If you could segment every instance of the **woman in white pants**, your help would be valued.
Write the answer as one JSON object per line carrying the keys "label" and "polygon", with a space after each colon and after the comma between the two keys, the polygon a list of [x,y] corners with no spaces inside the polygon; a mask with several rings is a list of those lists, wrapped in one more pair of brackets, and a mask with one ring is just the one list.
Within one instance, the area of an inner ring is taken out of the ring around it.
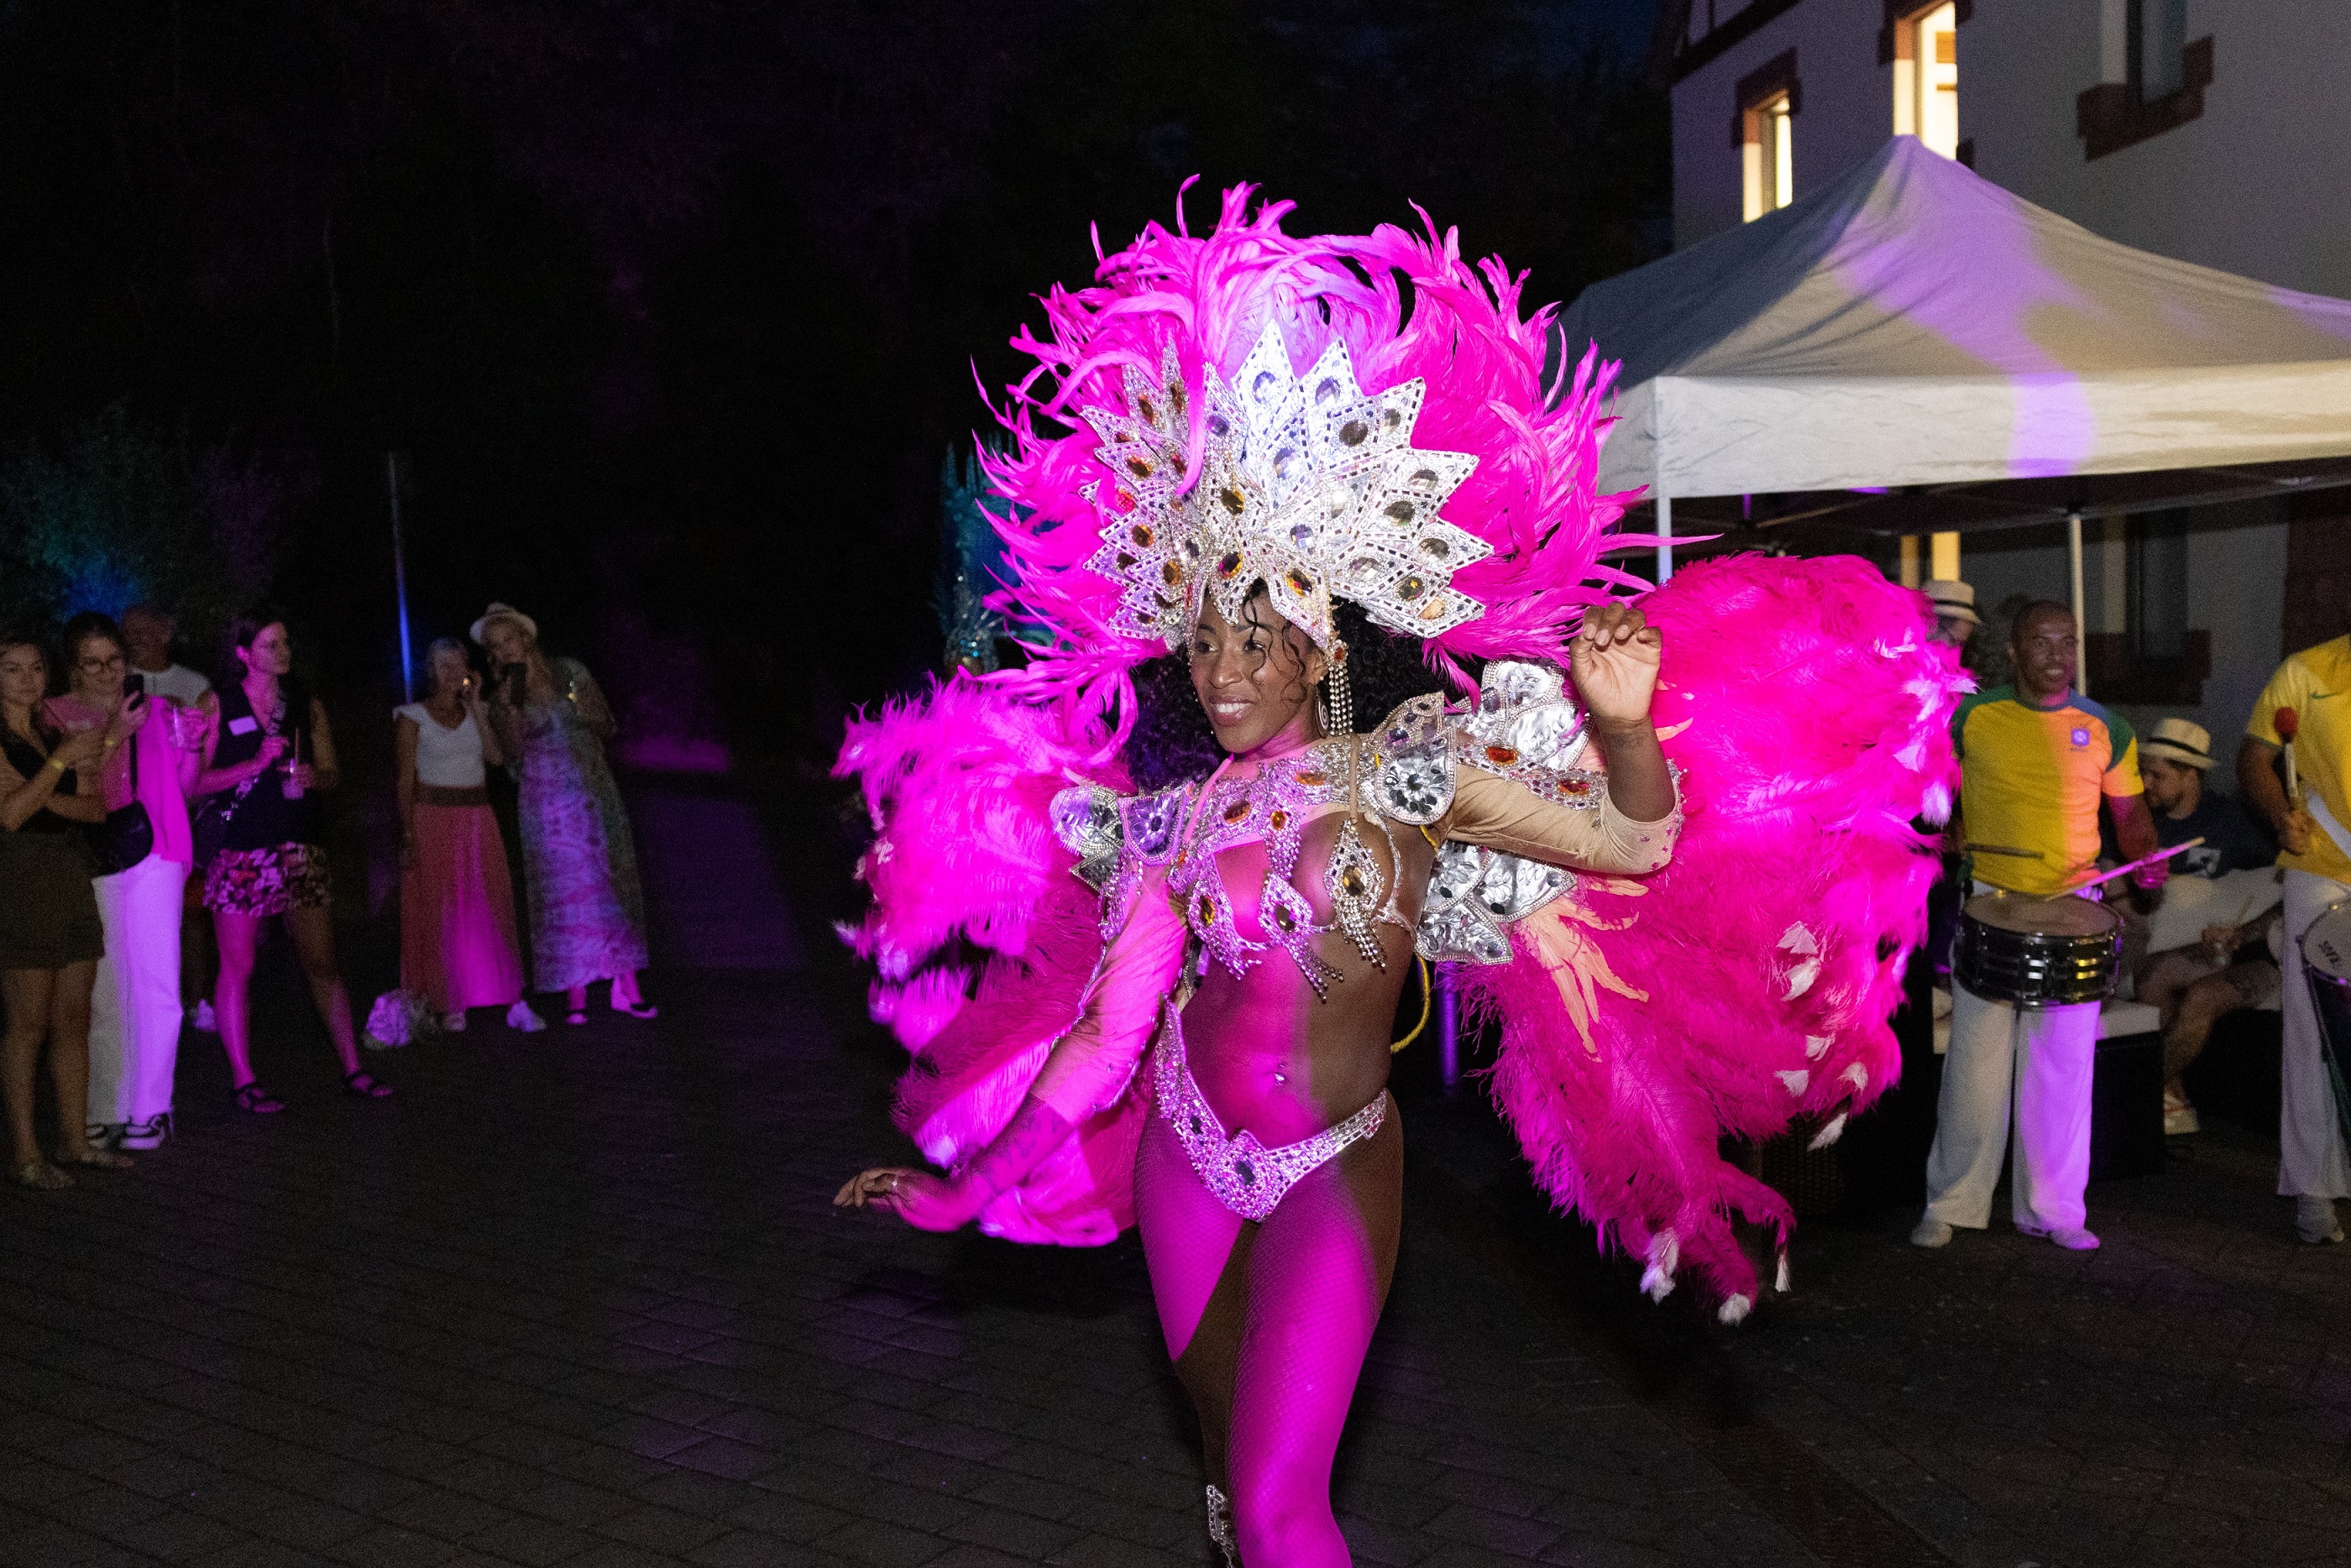
{"label": "woman in white pants", "polygon": [[[204,753],[205,713],[158,696],[144,698],[155,706],[148,722],[108,759],[99,782],[108,811],[120,810],[135,799],[146,807],[154,846],[138,864],[92,880],[106,938],[106,954],[99,962],[91,1005],[88,1139],[93,1146],[153,1148],[169,1134],[182,1008],[180,992],[180,935],[184,886],[193,857],[187,799]],[[126,701],[139,701],[144,693],[126,693],[127,663],[121,634],[106,616],[86,611],[68,621],[64,632],[64,656],[71,690],[47,705],[50,721],[68,732],[103,727]]]}

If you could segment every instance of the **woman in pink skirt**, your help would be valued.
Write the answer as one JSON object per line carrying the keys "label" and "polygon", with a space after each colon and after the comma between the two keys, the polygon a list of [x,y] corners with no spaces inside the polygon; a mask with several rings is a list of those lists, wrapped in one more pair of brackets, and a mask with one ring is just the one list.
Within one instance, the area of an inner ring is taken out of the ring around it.
{"label": "woman in pink skirt", "polygon": [[471,1006],[505,1006],[508,1026],[532,1032],[545,1024],[522,999],[523,985],[509,876],[502,837],[486,792],[486,764],[502,762],[492,728],[482,718],[478,685],[459,643],[442,638],[428,649],[431,696],[396,710],[398,799],[402,833],[402,987],[422,994],[444,1032],[462,1031]]}

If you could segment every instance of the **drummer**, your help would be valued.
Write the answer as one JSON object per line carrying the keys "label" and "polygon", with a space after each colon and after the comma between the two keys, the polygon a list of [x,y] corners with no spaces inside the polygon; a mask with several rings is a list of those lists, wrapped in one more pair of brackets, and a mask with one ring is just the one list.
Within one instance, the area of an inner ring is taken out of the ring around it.
{"label": "drummer", "polygon": [[[2351,1172],[2320,1048],[2320,1027],[2304,973],[2301,938],[2328,907],[2351,899],[2351,635],[2294,653],[2284,660],[2257,700],[2237,760],[2241,799],[2274,826],[2283,848],[2284,922],[2280,1193],[2296,1198],[2298,1234],[2314,1244],[2343,1241],[2335,1201],[2351,1193]],[[2301,800],[2289,798],[2280,769],[2281,753],[2289,742]],[[2291,710],[2295,719],[2281,721],[2281,710]],[[2351,1042],[2335,1042],[2339,1053]]]}
{"label": "drummer", "polygon": [[[1954,717],[1954,736],[1963,770],[1960,814],[1976,891],[2053,896],[2091,875],[2100,849],[2099,807],[2105,804],[2124,853],[2134,859],[2158,849],[2155,827],[2144,801],[2134,732],[2125,720],[2073,691],[2079,649],[2074,618],[2065,606],[2044,600],[2025,605],[2013,622],[2008,648],[2016,680],[1968,699]],[[2085,1224],[2092,1088],[2099,1007],[2095,1002],[2024,1009],[1977,994],[1955,975],[1953,1017],[1938,1104],[1938,1124],[1927,1170],[1928,1203],[1910,1239],[1918,1247],[1946,1246],[1956,1228],[1986,1228],[2015,1109],[2011,1216],[2018,1230],[2081,1251],[2100,1244]],[[2160,888],[2167,873],[2161,861],[2133,875],[2142,888]]]}

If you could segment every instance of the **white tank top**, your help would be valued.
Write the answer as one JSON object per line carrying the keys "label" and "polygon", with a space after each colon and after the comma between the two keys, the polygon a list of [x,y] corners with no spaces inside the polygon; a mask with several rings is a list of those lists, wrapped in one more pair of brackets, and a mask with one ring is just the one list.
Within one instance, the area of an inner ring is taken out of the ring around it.
{"label": "white tank top", "polygon": [[481,736],[470,711],[455,730],[444,728],[420,702],[397,707],[395,716],[413,720],[420,730],[415,765],[419,783],[437,787],[469,788],[481,786],[486,782]]}

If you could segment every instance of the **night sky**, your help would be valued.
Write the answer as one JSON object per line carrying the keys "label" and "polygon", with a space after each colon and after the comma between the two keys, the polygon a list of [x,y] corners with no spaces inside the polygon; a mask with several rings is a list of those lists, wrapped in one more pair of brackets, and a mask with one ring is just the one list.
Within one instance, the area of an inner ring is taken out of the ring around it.
{"label": "night sky", "polygon": [[0,612],[13,618],[164,596],[200,623],[265,587],[285,598],[323,683],[371,701],[395,681],[385,453],[410,453],[410,570],[418,638],[459,629],[493,596],[532,608],[553,647],[625,665],[608,684],[702,684],[737,746],[821,756],[843,706],[906,685],[939,657],[931,597],[941,458],[981,421],[972,377],[1000,384],[1032,293],[1090,269],[1090,223],[1113,244],[1173,209],[1178,183],[1255,181],[1301,205],[1292,227],[1347,231],[1410,218],[1409,200],[1533,275],[1532,296],[1556,298],[1658,253],[1666,238],[1670,145],[1662,95],[1641,78],[1654,0],[1126,4],[1122,0],[959,0],[952,5],[408,0],[20,0],[0,5],[0,196],[12,218],[0,285]]}

